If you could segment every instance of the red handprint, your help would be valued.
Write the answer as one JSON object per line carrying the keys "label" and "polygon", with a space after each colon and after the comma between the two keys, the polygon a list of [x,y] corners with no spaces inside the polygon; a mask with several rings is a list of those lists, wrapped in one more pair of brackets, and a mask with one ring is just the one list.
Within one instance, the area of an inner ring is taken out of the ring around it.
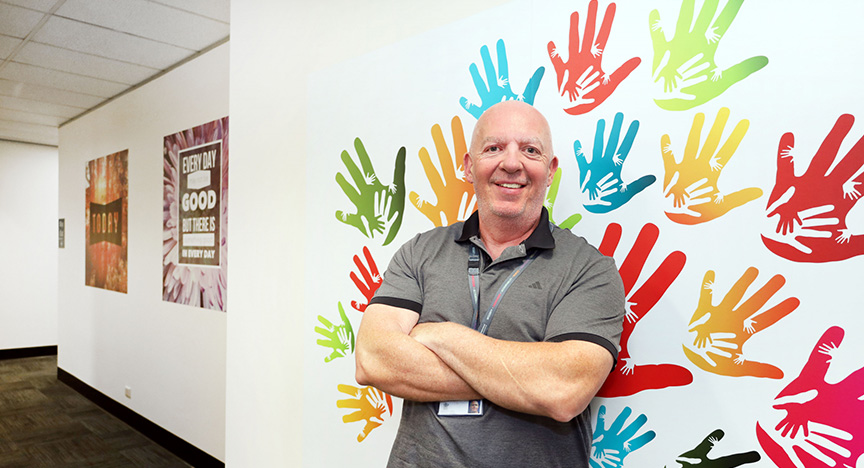
{"label": "red handprint", "polygon": [[762,287],[749,298],[741,303],[746,292],[758,275],[758,269],[749,267],[717,306],[713,305],[713,293],[715,273],[710,270],[706,272],[697,308],[692,317],[689,331],[697,333],[692,346],[684,344],[683,349],[689,360],[705,371],[721,375],[738,377],[749,376],[778,379],[783,377],[783,371],[772,364],[745,359],[743,348],[745,343],[754,335],[773,325],[796,309],[800,302],[797,298],[788,298],[764,311],[760,311],[785,283],[785,278],[781,275],[775,275]]}
{"label": "red handprint", "polygon": [[368,269],[356,254],[353,258],[353,260],[363,278],[363,282],[353,270],[349,276],[366,300],[366,302],[351,301],[352,307],[361,312],[364,312],[369,302],[383,281],[376,264],[368,248],[364,246],[363,251],[364,256],[368,265]]}
{"label": "red handprint", "polygon": [[775,399],[773,407],[787,413],[771,434],[757,422],[757,436],[764,451],[780,468],[802,468],[853,467],[864,452],[864,402],[860,398],[864,390],[864,368],[856,370],[840,382],[829,384],[825,379],[834,354],[843,340],[844,330],[839,327],[831,327],[821,337],[814,347],[800,375],[786,386]]}
{"label": "red handprint", "polygon": [[[656,304],[683,269],[686,259],[685,254],[677,250],[668,255],[657,269],[637,290],[633,291],[647,259],[659,236],[658,226],[649,223],[643,226],[632,248],[619,268],[627,299],[627,310],[620,342],[621,346],[616,367],[606,380],[597,395],[601,397],[616,397],[633,395],[644,390],[689,385],[693,380],[691,372],[683,367],[672,364],[634,364],[628,346],[629,339],[636,325]],[[620,240],[622,229],[620,225],[612,223],[607,228],[599,249],[604,255],[613,256]]]}
{"label": "red handprint", "polygon": [[568,62],[564,62],[553,40],[548,43],[548,51],[557,76],[559,93],[566,99],[565,113],[576,115],[587,113],[606,100],[617,87],[640,63],[641,59],[637,57],[631,58],[610,75],[603,72],[601,65],[602,58],[610,32],[616,8],[615,3],[609,3],[595,42],[595,32],[598,4],[597,0],[590,0],[584,34],[580,48],[579,25],[579,11],[571,13],[570,37]]}
{"label": "red handprint", "polygon": [[852,235],[846,224],[846,216],[862,196],[857,187],[864,182],[864,138],[859,139],[852,149],[829,171],[837,156],[839,148],[854,122],[853,115],[845,114],[840,116],[813,158],[804,174],[796,177],[794,169],[794,135],[788,132],[781,137],[777,155],[777,169],[775,186],[768,200],[768,217],[778,216],[776,230],[762,235],[763,242],[769,250],[786,259],[799,262],[827,262],[843,260],[864,254],[864,234]]}

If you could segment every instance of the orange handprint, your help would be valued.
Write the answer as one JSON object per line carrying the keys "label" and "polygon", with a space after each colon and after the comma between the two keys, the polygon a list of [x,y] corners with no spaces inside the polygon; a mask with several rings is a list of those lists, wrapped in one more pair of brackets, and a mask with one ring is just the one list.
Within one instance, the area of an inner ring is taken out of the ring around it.
{"label": "orange handprint", "polygon": [[783,377],[783,371],[770,364],[748,360],[744,358],[743,346],[753,335],[769,327],[796,309],[799,304],[798,298],[789,298],[763,312],[759,312],[785,283],[785,278],[779,274],[772,277],[767,283],[748,299],[739,305],[747,289],[756,279],[759,270],[751,266],[733,286],[718,306],[713,305],[713,287],[715,272],[710,270],[705,274],[698,306],[690,323],[690,332],[696,332],[696,337],[692,346],[683,344],[684,351],[689,360],[705,371],[720,375],[735,376],[752,376],[778,379]]}
{"label": "orange handprint", "polygon": [[[457,115],[451,121],[451,129],[453,137],[454,152],[451,154],[445,140],[441,127],[437,124],[432,127],[431,131],[441,168],[440,175],[431,160],[428,149],[422,147],[419,152],[419,157],[432,189],[437,199],[435,205],[423,199],[415,192],[410,192],[409,199],[420,211],[424,215],[437,226],[445,226],[467,219],[474,210],[476,202],[473,185],[462,178],[462,168],[460,163],[467,150],[462,123]],[[454,166],[454,156],[456,162]]]}
{"label": "orange handprint", "polygon": [[361,443],[369,434],[373,430],[383,424],[385,412],[388,416],[392,416],[393,406],[392,396],[371,386],[360,388],[350,385],[340,384],[337,387],[339,391],[351,397],[345,399],[337,400],[337,407],[357,410],[342,417],[343,423],[350,423],[365,420],[366,424],[356,438]]}
{"label": "orange handprint", "polygon": [[349,276],[364,297],[366,302],[351,301],[352,308],[364,313],[369,301],[380,286],[383,280],[379,272],[376,264],[368,248],[364,246],[363,251],[364,256],[368,265],[368,268],[363,264],[358,256],[354,255],[353,260],[363,278],[362,282],[356,273],[352,271]]}
{"label": "orange handprint", "polygon": [[670,136],[666,134],[661,139],[661,151],[665,168],[664,187],[664,196],[672,199],[672,207],[666,210],[667,217],[677,223],[689,225],[698,224],[720,217],[732,209],[754,200],[762,195],[762,190],[758,188],[747,188],[728,194],[723,194],[719,189],[717,183],[723,169],[737,149],[749,126],[749,120],[743,120],[738,123],[724,144],[720,148],[720,141],[730,113],[729,108],[721,108],[718,112],[716,119],[700,151],[699,146],[705,115],[699,112],[695,117],[688,138],[682,160],[678,163],[672,151]]}

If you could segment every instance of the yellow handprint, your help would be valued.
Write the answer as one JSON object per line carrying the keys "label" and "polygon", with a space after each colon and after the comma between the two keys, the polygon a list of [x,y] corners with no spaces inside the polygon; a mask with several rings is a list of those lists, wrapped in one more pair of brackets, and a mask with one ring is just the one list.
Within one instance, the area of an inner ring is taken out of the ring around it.
{"label": "yellow handprint", "polygon": [[339,384],[337,389],[352,398],[337,400],[337,408],[347,408],[357,410],[342,417],[343,423],[350,423],[365,420],[366,424],[357,437],[358,442],[362,442],[372,430],[382,425],[384,421],[384,414],[392,415],[393,405],[392,398],[389,394],[370,386],[359,388],[351,385]]}
{"label": "yellow handprint", "polygon": [[474,210],[476,203],[473,185],[462,178],[461,161],[467,150],[461,119],[457,116],[451,120],[451,130],[453,137],[454,152],[451,154],[444,137],[441,127],[437,124],[432,127],[431,131],[441,168],[441,174],[437,171],[426,148],[422,147],[419,152],[419,157],[425,173],[437,200],[434,204],[421,198],[416,192],[410,192],[409,199],[421,212],[425,216],[437,226],[446,226],[459,221],[463,221],[469,217]]}

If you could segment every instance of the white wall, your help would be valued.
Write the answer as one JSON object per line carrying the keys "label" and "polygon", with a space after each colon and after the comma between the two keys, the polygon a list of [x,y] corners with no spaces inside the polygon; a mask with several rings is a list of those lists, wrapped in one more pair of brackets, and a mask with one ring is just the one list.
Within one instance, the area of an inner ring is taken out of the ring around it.
{"label": "white wall", "polygon": [[4,266],[0,270],[0,349],[9,349],[57,345],[57,252],[58,246],[57,193],[57,172],[58,150],[54,147],[0,141],[0,260]]}
{"label": "white wall", "polygon": [[229,276],[232,303],[229,319],[226,458],[229,466],[303,466],[303,342],[304,272],[303,248],[307,236],[322,234],[313,226],[305,226],[306,160],[306,119],[308,108],[317,104],[307,101],[307,78],[310,73],[505,2],[501,0],[414,2],[387,0],[360,3],[347,0],[312,2],[256,1],[232,2],[231,79],[232,138],[231,199],[231,265]]}
{"label": "white wall", "polygon": [[[67,246],[59,255],[59,367],[213,456],[224,460],[226,313],[162,302],[162,198],[163,137],[228,115],[228,85],[229,47],[225,44],[117,100],[61,128],[59,167],[59,217],[66,218]],[[91,160],[128,148],[129,201],[128,206],[128,294],[85,286],[84,270],[85,262],[84,212],[85,164]],[[132,399],[124,398],[125,386],[132,387]]]}

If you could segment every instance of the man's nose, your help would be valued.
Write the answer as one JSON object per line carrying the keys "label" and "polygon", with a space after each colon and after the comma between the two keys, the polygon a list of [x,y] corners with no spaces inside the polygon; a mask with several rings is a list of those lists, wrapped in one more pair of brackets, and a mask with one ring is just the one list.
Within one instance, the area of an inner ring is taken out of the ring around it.
{"label": "man's nose", "polygon": [[514,145],[508,145],[502,156],[501,168],[509,172],[518,171],[522,166],[522,156],[520,149]]}

